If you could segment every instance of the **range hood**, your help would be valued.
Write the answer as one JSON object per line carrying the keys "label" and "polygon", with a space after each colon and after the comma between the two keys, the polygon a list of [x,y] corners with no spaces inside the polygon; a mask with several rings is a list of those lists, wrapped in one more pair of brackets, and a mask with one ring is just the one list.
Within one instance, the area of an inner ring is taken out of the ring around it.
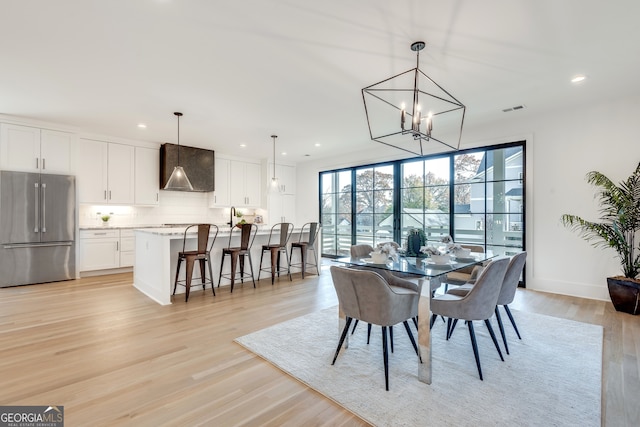
{"label": "range hood", "polygon": [[192,185],[194,192],[211,192],[215,190],[214,166],[214,151],[188,146],[165,143],[160,148],[160,188],[163,189],[170,177],[174,167],[178,165],[178,148],[180,151],[180,166],[182,166]]}

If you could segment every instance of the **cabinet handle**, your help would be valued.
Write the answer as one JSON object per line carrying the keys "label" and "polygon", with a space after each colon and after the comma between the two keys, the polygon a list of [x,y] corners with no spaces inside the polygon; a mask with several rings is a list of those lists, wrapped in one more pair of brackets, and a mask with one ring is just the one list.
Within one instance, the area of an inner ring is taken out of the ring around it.
{"label": "cabinet handle", "polygon": [[156,193],[156,201],[159,201],[159,193]]}
{"label": "cabinet handle", "polygon": [[36,159],[36,169],[39,169],[39,160],[36,156],[35,161]]}
{"label": "cabinet handle", "polygon": [[44,157],[42,160],[42,168],[43,170],[46,169],[46,160]]}
{"label": "cabinet handle", "polygon": [[111,194],[111,190],[109,190],[109,199],[110,201],[112,197]]}
{"label": "cabinet handle", "polygon": [[107,190],[104,190],[104,199],[107,200]]}
{"label": "cabinet handle", "polygon": [[92,234],[96,235],[94,236],[101,235],[105,235],[108,233],[104,232],[97,232]]}
{"label": "cabinet handle", "polygon": [[119,243],[120,242],[116,241],[116,251],[119,251]]}

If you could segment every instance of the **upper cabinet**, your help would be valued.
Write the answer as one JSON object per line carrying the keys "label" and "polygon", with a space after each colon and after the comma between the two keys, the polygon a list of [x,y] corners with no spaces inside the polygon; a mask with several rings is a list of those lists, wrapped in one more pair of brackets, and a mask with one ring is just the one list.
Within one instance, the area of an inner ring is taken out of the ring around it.
{"label": "upper cabinet", "polygon": [[262,190],[261,169],[261,164],[230,160],[229,189],[230,205],[238,207],[260,207],[261,203]]}
{"label": "upper cabinet", "polygon": [[231,205],[230,198],[230,190],[229,186],[230,182],[230,160],[222,158],[216,157],[215,162],[214,174],[215,176],[215,189],[211,196],[211,207],[226,207]]}
{"label": "upper cabinet", "polygon": [[135,147],[135,204],[140,205],[159,205],[159,150],[141,147]]}
{"label": "upper cabinet", "polygon": [[0,124],[0,168],[6,170],[60,174],[68,174],[72,172],[72,167],[71,163],[73,143],[75,136],[71,133],[11,124]]}
{"label": "upper cabinet", "polygon": [[80,203],[103,204],[134,204],[134,177],[135,160],[134,147],[126,145],[86,139],[81,139],[78,144],[77,183]]}
{"label": "upper cabinet", "polygon": [[279,191],[283,194],[296,194],[296,169],[294,166],[282,165],[276,165],[276,176],[278,179],[280,189]]}

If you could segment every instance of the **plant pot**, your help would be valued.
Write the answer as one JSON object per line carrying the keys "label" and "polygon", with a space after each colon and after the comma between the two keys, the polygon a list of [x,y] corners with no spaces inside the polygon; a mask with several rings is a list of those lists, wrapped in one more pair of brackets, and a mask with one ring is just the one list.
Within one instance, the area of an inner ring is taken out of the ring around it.
{"label": "plant pot", "polygon": [[640,282],[619,276],[617,277],[611,277],[607,278],[607,282],[610,296],[615,309],[618,311],[636,315],[640,313]]}

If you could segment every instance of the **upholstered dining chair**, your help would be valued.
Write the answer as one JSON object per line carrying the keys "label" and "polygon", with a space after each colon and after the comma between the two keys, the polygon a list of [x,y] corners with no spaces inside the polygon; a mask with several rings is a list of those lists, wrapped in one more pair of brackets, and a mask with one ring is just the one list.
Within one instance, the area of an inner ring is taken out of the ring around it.
{"label": "upholstered dining chair", "polygon": [[369,256],[370,253],[374,251],[373,247],[367,244],[360,244],[358,245],[352,245],[350,249],[350,256],[353,258],[364,257]]}
{"label": "upholstered dining chair", "polygon": [[[178,252],[178,257],[174,285],[173,296],[175,294],[178,284],[185,286],[185,302],[187,302],[189,297],[192,279],[193,269],[195,261],[199,261],[200,267],[201,283],[204,291],[206,283],[211,284],[213,294],[215,297],[215,291],[213,281],[213,275],[211,265],[210,253],[219,231],[218,227],[213,224],[195,224],[187,227],[184,232],[182,251]],[[197,227],[197,249],[187,251],[186,248],[187,237],[188,233],[192,232],[194,227]],[[186,263],[186,273],[184,281],[178,279],[180,271],[181,265],[184,260]],[[205,263],[208,267],[209,275],[209,280],[206,279]],[[215,230],[212,237],[211,234],[211,229]]]}
{"label": "upholstered dining chair", "polygon": [[393,278],[393,284],[389,283],[385,278],[376,272],[369,270],[363,270],[344,267],[332,266],[330,270],[340,305],[346,317],[346,323],[341,334],[338,345],[332,363],[334,365],[338,356],[353,319],[365,321],[382,327],[382,338],[385,381],[385,389],[389,391],[387,328],[399,323],[403,323],[416,353],[419,357],[417,345],[408,324],[408,320],[417,315],[422,283],[417,284],[398,278]]}
{"label": "upholstered dining chair", "polygon": [[[506,313],[510,320],[519,339],[522,339],[512,314],[508,306],[514,299],[515,295],[526,260],[527,252],[524,251],[513,256],[509,262],[495,309],[495,313],[507,355],[509,352],[505,331],[499,310],[499,306],[503,306]],[[466,296],[474,285],[472,280],[472,282],[450,290],[447,293],[460,296]]]}
{"label": "upholstered dining chair", "polygon": [[[444,291],[447,292],[449,285],[454,285],[459,286],[464,284],[468,282],[473,271],[476,266],[470,266],[455,271],[447,274],[443,280],[444,284]],[[472,252],[477,253],[482,253],[485,251],[484,246],[464,244],[459,245],[464,249],[468,249]]]}
{"label": "upholstered dining chair", "polygon": [[[361,244],[357,245],[352,245],[350,249],[350,257],[355,258],[367,257],[374,249],[373,247],[367,244]],[[395,276],[405,279],[419,279],[422,277],[409,274],[396,274]],[[376,269],[378,273],[384,274],[386,279],[393,274],[386,272],[383,270]],[[391,348],[393,353],[393,329],[392,327],[388,330],[391,338]],[[354,333],[359,322],[357,318],[353,325],[351,333]],[[369,342],[371,331],[371,324],[369,324],[367,328],[367,332],[368,336],[367,342]],[[414,318],[413,321],[417,329],[417,318]],[[387,243],[392,243],[399,247],[398,243],[392,242],[384,242]]]}
{"label": "upholstered dining chair", "polygon": [[[483,380],[482,372],[475,333],[473,325],[473,320],[483,320],[485,323],[500,357],[504,361],[502,353],[489,319],[493,314],[509,262],[509,258],[501,258],[494,261],[486,267],[473,286],[465,296],[446,294],[432,298],[431,305],[432,314],[431,323],[431,328],[437,316],[441,316],[456,320],[465,320],[467,324],[480,379]],[[449,321],[447,325],[447,337],[449,337],[451,328],[456,326]]]}

